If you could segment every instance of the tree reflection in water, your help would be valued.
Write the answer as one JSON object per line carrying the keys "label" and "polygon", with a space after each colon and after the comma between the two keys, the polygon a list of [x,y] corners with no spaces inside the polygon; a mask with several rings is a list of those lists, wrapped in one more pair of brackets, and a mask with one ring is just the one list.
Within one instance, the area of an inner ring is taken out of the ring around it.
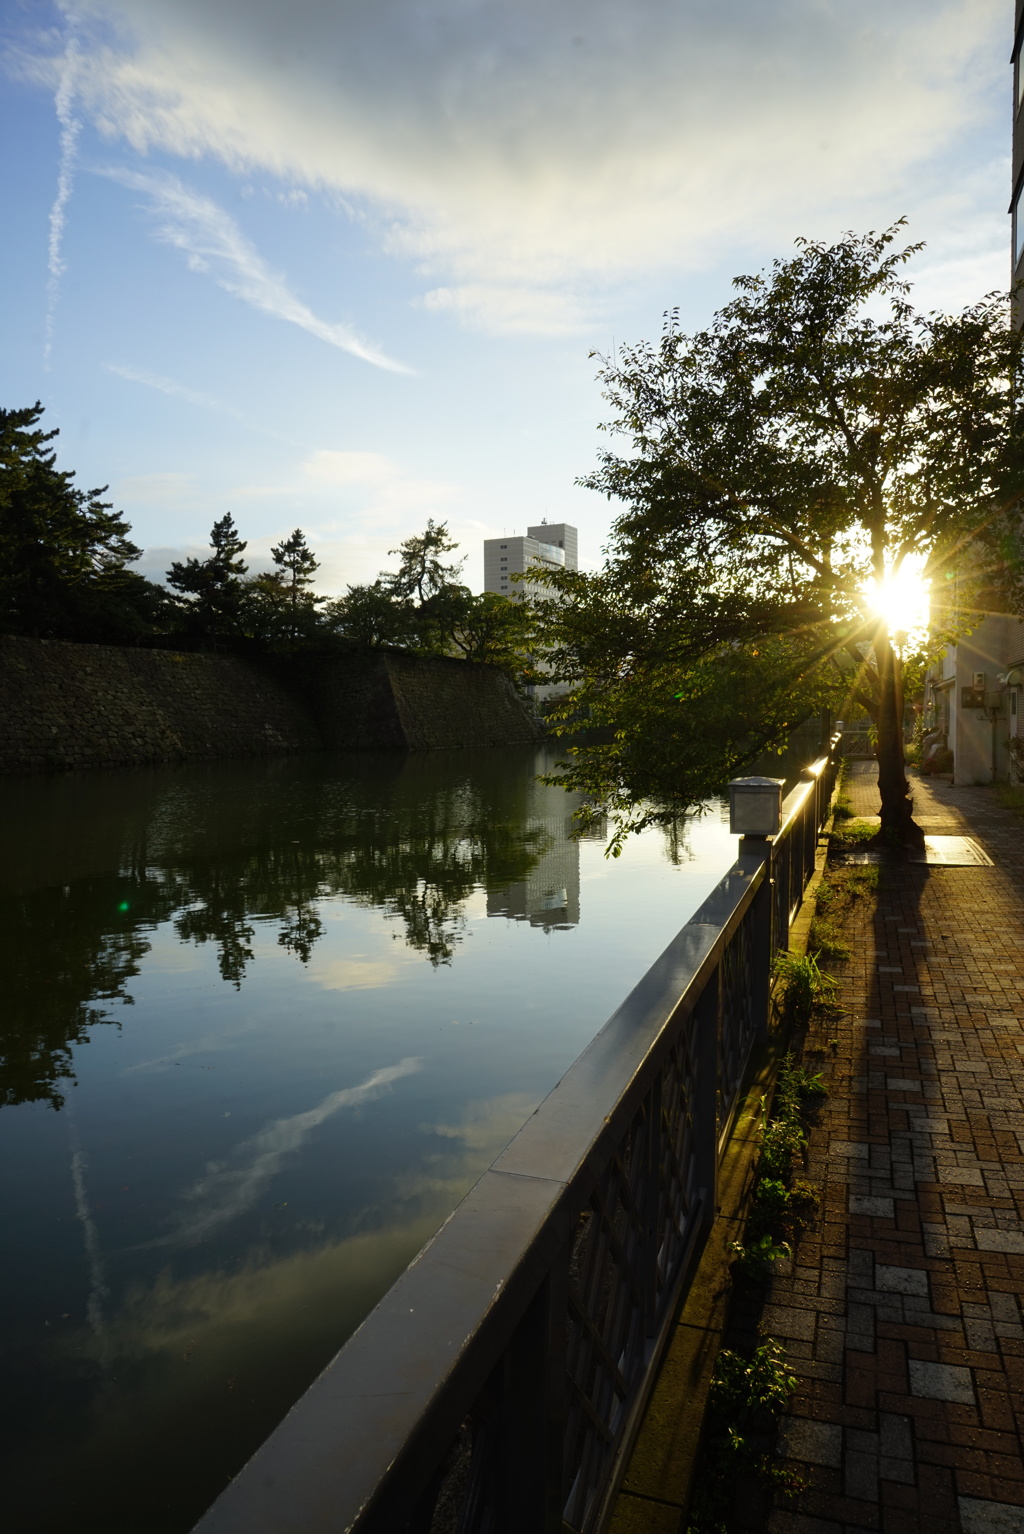
{"label": "tree reflection in water", "polygon": [[151,944],[147,935],[169,920],[182,943],[215,944],[220,976],[238,989],[253,958],[257,923],[276,922],[279,944],[305,964],[323,931],[319,902],[339,895],[403,923],[406,942],[436,966],[451,964],[465,928],[465,903],[474,890],[495,891],[526,878],[553,840],[536,795],[554,795],[566,820],[572,805],[557,791],[536,789],[537,755],[531,749],[361,757],[324,756],[24,780],[7,795],[0,908],[5,954],[2,964],[6,1016],[0,1027],[0,1106],[40,1100],[61,1107],[61,1084],[73,1078],[72,1052],[100,1022],[116,1022],[115,1004],[131,1004],[130,984]]}

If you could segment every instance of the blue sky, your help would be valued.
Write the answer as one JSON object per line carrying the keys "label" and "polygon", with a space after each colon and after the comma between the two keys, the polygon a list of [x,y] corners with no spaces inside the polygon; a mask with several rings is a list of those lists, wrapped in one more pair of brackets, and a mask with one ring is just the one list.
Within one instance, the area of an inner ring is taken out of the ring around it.
{"label": "blue sky", "polygon": [[575,485],[605,442],[593,351],[658,334],[663,310],[678,304],[686,327],[698,328],[730,294],[730,278],[787,253],[797,235],[826,239],[910,217],[909,237],[929,242],[914,268],[921,306],[954,309],[1008,282],[1011,0],[452,0],[89,0],[67,5],[0,0],[2,183],[0,402],[9,407],[43,399],[62,461],[86,486],[109,483],[153,574],[205,544],[212,520],[231,510],[257,564],[298,524],[322,560],[321,590],[373,577],[394,545],[433,517],[446,519],[467,554],[470,585],[482,584],[481,540],[546,518],[578,524],[583,562],[596,563],[614,508]]}

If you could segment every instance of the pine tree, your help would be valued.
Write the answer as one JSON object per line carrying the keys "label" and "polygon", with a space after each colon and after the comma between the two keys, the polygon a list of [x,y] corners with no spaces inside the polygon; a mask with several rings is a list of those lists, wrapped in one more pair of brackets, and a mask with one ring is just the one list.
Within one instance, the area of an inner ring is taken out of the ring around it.
{"label": "pine tree", "polygon": [[321,566],[307,545],[303,531],[297,527],[290,537],[270,550],[276,568],[275,574],[288,596],[290,638],[293,644],[299,633],[302,610],[315,616],[315,604],[323,599],[310,596],[303,588],[310,586],[314,573]]}
{"label": "pine tree", "polygon": [[454,551],[459,546],[449,535],[446,522],[436,523],[429,518],[425,531],[404,541],[398,548],[388,552],[400,555],[401,563],[397,573],[380,577],[392,595],[402,600],[415,600],[421,605],[449,586],[457,585],[464,559],[449,565],[442,564],[442,556]]}
{"label": "pine tree", "polygon": [[190,557],[183,562],[173,562],[167,574],[167,584],[180,593],[179,606],[185,629],[210,644],[241,633],[245,591],[243,582],[248,566],[240,559],[248,544],[239,539],[232,515],[228,513],[214,524],[210,536],[212,554],[203,560]]}
{"label": "pine tree", "polygon": [[[0,411],[0,626],[4,631],[45,637],[85,638],[106,637],[103,626],[117,623],[113,610],[122,599],[130,631],[133,601],[148,583],[125,567],[140,557],[141,551],[129,538],[130,528],[123,516],[101,499],[107,487],[83,491],[74,486],[74,472],[56,469],[56,453],[47,447],[59,434],[37,428],[44,409],[38,400],[33,407]],[[146,621],[136,614],[140,630]]]}

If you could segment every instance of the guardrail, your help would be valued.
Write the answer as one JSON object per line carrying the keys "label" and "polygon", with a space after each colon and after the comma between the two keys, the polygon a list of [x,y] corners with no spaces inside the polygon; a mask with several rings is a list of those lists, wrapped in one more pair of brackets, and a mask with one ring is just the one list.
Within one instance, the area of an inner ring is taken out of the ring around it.
{"label": "guardrail", "polygon": [[196,1527],[195,1534],[462,1534],[598,1534],[604,1527],[678,1307],[717,1213],[717,1175],[753,1051],[769,1030],[771,957],[787,943],[789,926],[815,864],[817,838],[834,796],[839,736],[783,803],[783,826],[773,842],[742,841],[736,863],[509,1145]]}

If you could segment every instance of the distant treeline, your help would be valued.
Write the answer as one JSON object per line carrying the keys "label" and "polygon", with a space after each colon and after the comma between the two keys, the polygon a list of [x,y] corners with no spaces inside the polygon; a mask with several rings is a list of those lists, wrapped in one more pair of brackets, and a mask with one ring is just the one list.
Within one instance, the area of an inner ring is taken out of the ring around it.
{"label": "distant treeline", "polygon": [[246,547],[230,513],[213,523],[208,556],[172,563],[163,586],[130,568],[144,552],[130,540],[131,527],[103,496],[107,487],[86,491],[75,487],[73,472],[58,469],[49,444],[59,433],[38,427],[44,409],[38,401],[33,407],[0,411],[0,632],[85,642],[284,652],[309,649],[395,646],[426,654],[454,655],[506,667],[522,680],[530,680],[539,613],[526,601],[489,592],[474,594],[459,580],[464,559],[446,563],[457,549],[444,523],[433,523],[392,551],[400,565],[368,584],[350,586],[339,599],[317,594],[313,586],[319,563],[300,528],[270,550],[274,568],[251,574],[243,557]]}

